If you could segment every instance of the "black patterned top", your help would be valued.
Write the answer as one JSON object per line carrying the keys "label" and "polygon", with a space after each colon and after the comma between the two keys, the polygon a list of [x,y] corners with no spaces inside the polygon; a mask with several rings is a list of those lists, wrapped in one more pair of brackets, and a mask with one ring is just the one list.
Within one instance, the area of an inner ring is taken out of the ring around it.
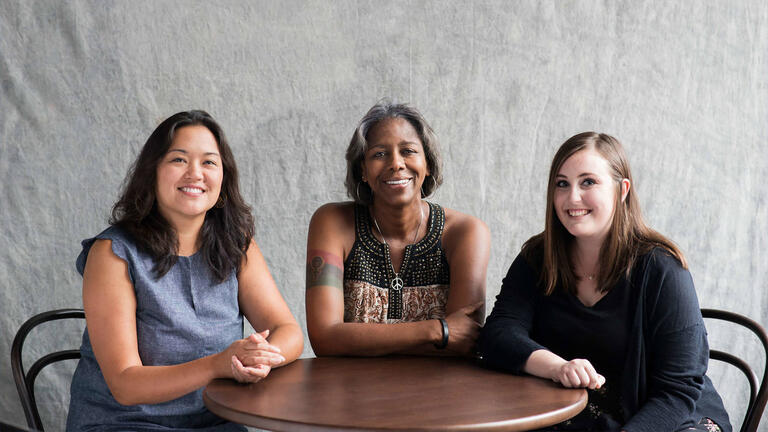
{"label": "black patterned top", "polygon": [[445,221],[445,212],[438,204],[428,203],[427,233],[424,238],[414,244],[406,246],[399,275],[403,282],[402,290],[392,289],[391,284],[394,277],[390,259],[389,246],[378,241],[372,234],[372,221],[368,209],[361,205],[355,205],[355,242],[344,264],[344,291],[345,305],[344,322],[406,322],[440,318],[444,317],[450,280],[449,266],[441,242]]}

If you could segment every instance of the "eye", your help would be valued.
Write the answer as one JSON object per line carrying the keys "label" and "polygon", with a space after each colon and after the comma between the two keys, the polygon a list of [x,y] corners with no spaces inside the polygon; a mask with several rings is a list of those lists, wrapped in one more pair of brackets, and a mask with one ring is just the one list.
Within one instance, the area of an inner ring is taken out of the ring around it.
{"label": "eye", "polygon": [[218,164],[213,160],[207,160],[203,162],[204,165],[217,166]]}
{"label": "eye", "polygon": [[402,153],[406,155],[409,155],[419,153],[414,149],[410,148],[406,148],[402,150]]}
{"label": "eye", "polygon": [[594,180],[590,178],[587,178],[582,181],[582,185],[587,186],[592,186],[598,183]]}
{"label": "eye", "polygon": [[170,160],[171,163],[182,163],[187,162],[181,157],[175,157]]}
{"label": "eye", "polygon": [[556,182],[555,185],[557,188],[567,188],[569,185],[567,181],[563,180],[560,180]]}
{"label": "eye", "polygon": [[385,156],[385,152],[381,151],[380,151],[373,153],[371,157],[374,158],[382,158]]}

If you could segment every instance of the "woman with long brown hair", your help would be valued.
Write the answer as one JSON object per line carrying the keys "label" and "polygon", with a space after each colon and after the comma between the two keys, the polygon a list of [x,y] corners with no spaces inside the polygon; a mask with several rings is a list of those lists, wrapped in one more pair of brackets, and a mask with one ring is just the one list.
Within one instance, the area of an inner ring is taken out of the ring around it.
{"label": "woman with long brown hair", "polygon": [[619,140],[605,134],[586,132],[571,137],[558,149],[551,166],[548,185],[545,230],[527,241],[510,268],[481,336],[480,349],[484,365],[513,373],[526,373],[553,380],[567,387],[588,388],[589,406],[573,419],[551,428],[555,430],[580,430],[672,431],[689,430],[726,431],[732,430],[720,398],[706,374],[708,359],[708,344],[695,290],[683,253],[675,244],[646,225],[642,218],[628,161]]}

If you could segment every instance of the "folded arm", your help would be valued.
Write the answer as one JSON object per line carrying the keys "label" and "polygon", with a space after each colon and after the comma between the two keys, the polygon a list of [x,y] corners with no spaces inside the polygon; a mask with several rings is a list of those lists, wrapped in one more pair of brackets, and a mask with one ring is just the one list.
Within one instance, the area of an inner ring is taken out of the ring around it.
{"label": "folded arm", "polygon": [[241,310],[254,329],[261,333],[267,332],[266,340],[270,347],[275,347],[283,358],[277,365],[260,362],[258,357],[255,361],[245,361],[241,358],[245,366],[257,366],[261,364],[277,367],[290,363],[300,355],[303,349],[303,334],[297,322],[279,291],[272,277],[265,260],[256,242],[252,241],[248,249],[246,257],[242,263],[238,276],[238,299]]}
{"label": "folded arm", "polygon": [[[445,350],[436,350],[433,345],[442,342],[442,324],[436,320],[389,324],[357,323],[344,322],[343,261],[354,239],[354,226],[342,223],[345,218],[351,219],[351,215],[338,205],[327,205],[319,209],[314,215],[310,224],[307,251],[306,305],[308,333],[313,349],[317,355],[348,355],[371,356],[399,353],[430,354],[445,353]],[[447,349],[451,352],[465,354],[469,352],[479,329],[475,316],[482,305],[484,290],[485,267],[482,268],[482,283],[473,284],[473,293],[468,293],[467,287],[457,282],[455,290],[452,277],[446,312],[450,335]]]}
{"label": "folded arm", "polygon": [[[243,355],[256,347],[252,340],[242,339],[234,342],[225,351],[181,364],[165,366],[146,366],[142,364],[138,349],[136,319],[137,302],[129,276],[127,263],[113,253],[110,240],[97,240],[89,252],[83,276],[83,300],[89,337],[97,361],[111,393],[119,403],[126,405],[160,403],[180,397],[205,385],[214,378],[234,378],[231,362],[232,356]],[[273,353],[267,362],[278,364],[279,354]]]}

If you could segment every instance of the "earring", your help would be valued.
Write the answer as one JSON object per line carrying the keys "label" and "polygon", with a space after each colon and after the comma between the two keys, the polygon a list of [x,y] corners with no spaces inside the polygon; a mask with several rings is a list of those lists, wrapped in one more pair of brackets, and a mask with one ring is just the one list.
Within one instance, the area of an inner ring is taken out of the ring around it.
{"label": "earring", "polygon": [[429,195],[426,194],[424,190],[424,183],[426,183],[427,179],[431,179],[434,187],[435,181],[434,179],[431,175],[426,177],[424,182],[422,183],[421,190],[421,194],[422,198],[425,198],[429,196]]}
{"label": "earring", "polygon": [[224,207],[226,204],[226,199],[224,195],[219,195],[219,196],[215,205],[215,207],[220,209]]}
{"label": "earring", "polygon": [[[356,186],[356,194],[357,198],[360,202],[364,202],[365,201],[361,195],[360,192],[360,184],[363,183],[367,183],[363,181],[359,181]],[[372,200],[373,194],[373,193],[369,185],[369,193]]]}

